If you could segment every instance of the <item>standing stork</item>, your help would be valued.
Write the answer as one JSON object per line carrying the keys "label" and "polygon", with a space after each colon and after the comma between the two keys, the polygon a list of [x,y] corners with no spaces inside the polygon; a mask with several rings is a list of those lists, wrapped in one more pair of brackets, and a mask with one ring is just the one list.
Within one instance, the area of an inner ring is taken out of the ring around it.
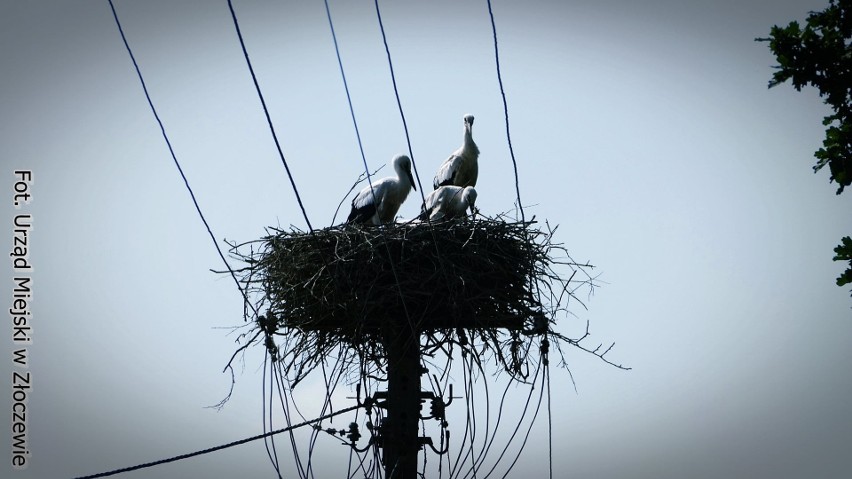
{"label": "standing stork", "polygon": [[393,221],[401,205],[407,197],[412,188],[416,189],[411,172],[411,159],[405,155],[398,155],[391,161],[397,176],[383,178],[374,182],[360,191],[352,201],[352,208],[346,223],[373,224],[388,223]]}
{"label": "standing stork", "polygon": [[474,214],[477,195],[476,190],[471,186],[464,187],[454,186],[443,186],[429,194],[422,206],[421,213],[418,218],[423,221],[429,220],[434,221],[448,220],[459,217],[465,217],[468,207]]}
{"label": "standing stork", "polygon": [[451,154],[440,166],[434,179],[433,184],[435,190],[442,186],[452,185],[463,187],[476,185],[478,174],[478,162],[479,150],[472,138],[472,127],[474,120],[474,115],[467,114],[463,117],[464,123],[464,141],[462,146]]}

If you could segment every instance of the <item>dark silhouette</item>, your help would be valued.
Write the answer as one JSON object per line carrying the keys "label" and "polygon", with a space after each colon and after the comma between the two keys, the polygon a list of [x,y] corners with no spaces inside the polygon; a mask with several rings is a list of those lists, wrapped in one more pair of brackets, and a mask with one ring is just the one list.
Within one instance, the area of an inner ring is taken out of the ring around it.
{"label": "dark silhouette", "polygon": [[[756,41],[769,41],[769,47],[779,63],[769,83],[770,88],[790,80],[799,92],[805,86],[810,85],[818,89],[826,104],[832,108],[833,113],[824,118],[823,123],[827,127],[823,147],[814,153],[818,161],[814,167],[815,172],[829,165],[830,179],[838,184],[837,194],[842,193],[845,187],[852,185],[852,0],[829,0],[829,6],[821,12],[810,12],[803,29],[796,20],[791,22],[785,27],[773,26],[769,38],[757,38]],[[838,287],[852,282],[852,238],[846,236],[834,250],[836,254],[833,259],[837,261],[849,261],[849,266],[837,280]]]}

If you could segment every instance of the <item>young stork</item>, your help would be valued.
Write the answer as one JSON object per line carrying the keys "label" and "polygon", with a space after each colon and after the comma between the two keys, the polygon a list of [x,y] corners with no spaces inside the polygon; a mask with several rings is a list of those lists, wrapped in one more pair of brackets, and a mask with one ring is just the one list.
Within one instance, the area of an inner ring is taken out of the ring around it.
{"label": "young stork", "polygon": [[463,117],[464,123],[464,141],[462,146],[451,154],[440,166],[434,179],[433,184],[435,190],[442,186],[451,185],[463,187],[476,185],[478,174],[478,162],[479,150],[472,138],[472,127],[474,120],[474,115],[467,114]]}
{"label": "young stork", "polygon": [[423,221],[427,220],[436,221],[448,220],[459,217],[465,217],[468,207],[474,214],[477,195],[476,190],[471,186],[464,187],[454,186],[442,186],[430,194],[426,199],[418,218]]}
{"label": "young stork", "polygon": [[407,197],[412,187],[416,190],[411,172],[411,159],[405,155],[398,155],[391,161],[397,176],[383,178],[374,182],[360,191],[352,201],[352,208],[346,223],[373,224],[388,223],[393,221],[401,205]]}

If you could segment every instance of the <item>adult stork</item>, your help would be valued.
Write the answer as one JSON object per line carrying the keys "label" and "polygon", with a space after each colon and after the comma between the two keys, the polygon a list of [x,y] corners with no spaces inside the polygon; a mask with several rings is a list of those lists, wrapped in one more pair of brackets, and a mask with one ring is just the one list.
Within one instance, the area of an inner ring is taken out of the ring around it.
{"label": "adult stork", "polygon": [[463,188],[458,186],[442,186],[431,193],[426,199],[423,205],[419,219],[423,221],[429,220],[434,221],[450,220],[451,219],[465,216],[468,208],[473,212],[475,211],[475,203],[477,196],[477,192],[471,185]]}
{"label": "adult stork", "polygon": [[405,155],[398,155],[391,161],[397,177],[386,177],[374,182],[360,191],[352,201],[352,208],[346,223],[373,224],[388,223],[393,221],[401,205],[407,197],[412,187],[416,190],[411,172],[411,159]]}
{"label": "adult stork", "polygon": [[433,184],[435,190],[442,186],[451,185],[463,187],[476,185],[478,174],[478,162],[479,150],[472,138],[472,128],[474,120],[474,115],[467,114],[463,117],[464,123],[464,138],[463,145],[449,156],[440,166],[434,179]]}

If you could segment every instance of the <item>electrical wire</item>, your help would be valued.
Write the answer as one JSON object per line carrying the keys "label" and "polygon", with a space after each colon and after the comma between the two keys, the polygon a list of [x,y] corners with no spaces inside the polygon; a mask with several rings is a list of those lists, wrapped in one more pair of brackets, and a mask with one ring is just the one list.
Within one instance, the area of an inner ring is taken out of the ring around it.
{"label": "electrical wire", "polygon": [[108,0],[113,16],[115,22],[125,47],[131,59],[151,110],[160,128],[162,134],[174,163],[178,170],[186,188],[189,193],[196,210],[208,233],[220,258],[225,265],[234,281],[244,300],[244,304],[252,308],[257,315],[257,311],[252,303],[250,302],[246,293],[240,284],[235,273],[229,264],[217,242],[216,238],[200,207],[195,195],[182,168],[167,134],[163,123],[155,107],[142,74],[140,68],[129,44],[112,0]]}
{"label": "electrical wire", "polygon": [[[473,453],[476,440],[476,414],[472,413],[474,392],[474,359],[469,357],[469,361],[463,361],[468,411],[464,436],[456,462],[449,470],[451,478],[457,473],[462,450],[468,449],[461,464],[466,463],[469,457],[472,465],[466,476],[472,473],[476,478],[476,471],[485,459],[496,435],[496,431],[499,426],[508,385],[502,396],[495,426],[489,439],[489,409],[486,409],[485,436],[478,454]],[[219,254],[232,276],[246,303],[254,309],[218,245],[209,225],[203,215],[193,192],[179,163],[149,94],[140,70],[127,41],[116,12],[112,0],[109,1],[117,26],[135,67],[147,99],[161,130],[174,161],[189,192],[198,213],[216,247]],[[267,451],[279,477],[281,477],[277,454],[272,435],[289,430],[300,477],[314,477],[311,460],[316,442],[316,434],[312,435],[311,443],[309,448],[306,469],[301,463],[292,430],[298,427],[355,409],[359,406],[354,406],[295,426],[291,424],[289,412],[284,412],[288,427],[280,430],[266,432],[266,413],[264,413],[264,434],[231,444],[235,445],[258,438],[270,439]],[[284,166],[305,220],[311,233],[313,230],[289,167],[283,153],[256,76],[254,72],[231,0],[227,1],[241,47],[261,103],[280,158]],[[487,0],[494,41],[495,59],[499,86],[503,103],[507,139],[514,170],[517,199],[522,221],[525,221],[523,207],[521,200],[517,166],[511,140],[507,102],[501,74],[496,27],[491,2]],[[386,52],[395,95],[405,134],[409,153],[423,200],[425,201],[425,197],[412,150],[410,136],[399,94],[390,51],[379,7],[378,0],[374,0],[376,12]],[[327,0],[324,1],[340,70],[344,85],[362,160],[370,183],[370,176],[346,78]],[[323,414],[330,405],[330,395],[343,374],[343,370],[338,368],[340,356],[338,362],[332,369],[332,375],[327,375],[323,363],[323,372],[327,388],[327,397],[322,409]],[[539,367],[537,367],[523,414],[511,437],[493,467],[486,476],[490,475],[503,457],[514,438],[525,417],[532,394],[532,387],[539,373]],[[284,399],[281,382],[284,378],[283,371],[274,365],[269,366],[271,387],[274,375],[283,409],[288,410],[289,399]],[[545,372],[541,382],[547,384],[550,464],[550,475],[552,478],[552,425],[550,415],[550,379],[549,370],[545,364]],[[517,456],[509,467],[509,472],[515,464],[525,445],[542,402],[544,391],[542,391],[529,428]],[[274,426],[271,406],[268,415],[270,429]],[[367,475],[364,465],[365,457],[361,459],[359,454],[361,470]],[[406,316],[414,332],[414,326],[406,309]],[[486,383],[485,388],[486,401],[490,403]],[[266,409],[266,394],[264,393],[264,409]],[[469,448],[465,445],[469,434]],[[381,469],[375,469],[377,474],[381,475]],[[210,452],[224,447],[211,448]],[[104,477],[102,474],[88,477]],[[270,388],[270,407],[272,390]],[[166,460],[151,465],[170,461]],[[441,469],[441,462],[439,462],[439,472]],[[264,379],[264,390],[267,385]]]}
{"label": "electrical wire", "polygon": [[303,216],[310,231],[314,232],[312,227],[294,179],[285,158],[268,109],[262,93],[248,54],[246,46],[241,32],[236,14],[232,4],[232,0],[228,0],[228,5],[238,37],[249,70],[259,98],[265,114],[267,122],[280,158],[284,166]]}
{"label": "electrical wire", "polygon": [[496,27],[492,7],[491,0],[486,0],[492,28],[495,57],[497,75],[503,104],[507,140],[514,171],[517,200],[522,222],[525,222],[525,218],[523,206],[521,202],[517,164],[514,153],[510,134],[508,109],[506,97],[502,79],[499,56],[499,52]]}
{"label": "electrical wire", "polygon": [[396,100],[404,130],[409,154],[414,170],[423,203],[425,204],[425,195],[416,165],[412,149],[410,137],[408,128],[400,98],[393,66],[390,50],[387,39],[382,19],[378,0],[374,0],[377,17],[387,57],[391,78]]}
{"label": "electrical wire", "polygon": [[[377,204],[376,198],[363,147],[351,98],[339,48],[329,5],[328,0],[324,0],[325,8],[334,45],[339,68],[343,82],[351,117],[352,119],[361,156],[374,204]],[[410,342],[420,338],[415,338],[417,329],[414,324],[410,316],[401,288],[397,274],[396,268],[392,259],[391,252],[386,240],[383,235],[385,247],[387,251],[389,263],[400,295],[404,313],[412,334],[408,341]],[[384,225],[379,225],[381,230],[384,234]]]}
{"label": "electrical wire", "polygon": [[236,441],[194,452],[142,464],[86,476],[81,476],[74,479],[95,479],[155,466],[184,459],[214,452],[243,444],[260,439],[273,436],[284,432],[288,432],[307,425],[327,419],[358,409],[362,405],[356,405],[344,409],[297,424]]}

